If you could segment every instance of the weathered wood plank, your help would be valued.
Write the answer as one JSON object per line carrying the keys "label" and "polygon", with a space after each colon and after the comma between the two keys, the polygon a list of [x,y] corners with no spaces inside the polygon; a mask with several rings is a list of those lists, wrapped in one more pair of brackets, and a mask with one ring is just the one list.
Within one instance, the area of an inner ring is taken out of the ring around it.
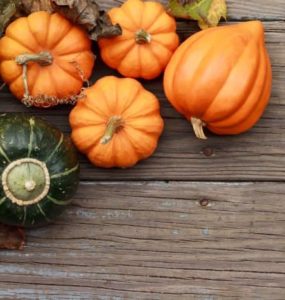
{"label": "weathered wood plank", "polygon": [[[285,15],[284,13],[285,9],[285,2],[282,0],[276,0],[272,1],[264,0],[255,0],[247,1],[243,0],[239,1],[233,0],[227,0],[228,6],[228,19],[251,19],[255,18],[269,20],[275,19],[285,20]],[[121,5],[125,0],[98,0],[99,5],[104,9],[109,9],[115,6]],[[159,0],[157,1],[167,5],[168,1],[166,0]]]}
{"label": "weathered wood plank", "polygon": [[82,183],[73,205],[55,225],[28,232],[28,244],[24,252],[1,252],[0,275],[0,297],[7,299],[29,299],[34,295],[42,294],[43,299],[53,296],[57,299],[67,299],[74,291],[74,299],[119,299],[269,299],[273,300],[284,299],[285,279],[285,222],[284,183],[245,183],[241,184],[177,182],[164,183],[158,182],[146,183],[113,182],[109,183]]}

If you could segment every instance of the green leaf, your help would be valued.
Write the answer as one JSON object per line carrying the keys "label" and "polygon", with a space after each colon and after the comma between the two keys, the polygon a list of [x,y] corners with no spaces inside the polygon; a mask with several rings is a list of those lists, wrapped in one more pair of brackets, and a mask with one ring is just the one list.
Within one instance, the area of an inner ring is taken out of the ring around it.
{"label": "green leaf", "polygon": [[192,19],[198,21],[199,26],[201,29],[205,29],[211,27],[217,26],[221,18],[226,18],[227,12],[226,0],[170,0],[168,5],[170,13],[175,17],[180,18],[188,19]]}

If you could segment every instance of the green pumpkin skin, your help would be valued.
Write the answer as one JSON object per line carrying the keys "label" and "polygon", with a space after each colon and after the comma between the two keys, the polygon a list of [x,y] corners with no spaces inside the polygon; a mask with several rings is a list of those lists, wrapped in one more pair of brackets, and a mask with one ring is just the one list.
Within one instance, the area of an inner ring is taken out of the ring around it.
{"label": "green pumpkin skin", "polygon": [[[0,222],[5,224],[26,227],[36,227],[48,224],[54,220],[65,208],[70,202],[77,189],[79,181],[79,165],[77,153],[69,137],[65,137],[61,131],[40,118],[18,113],[0,114],[0,172],[1,176],[0,197]],[[34,163],[35,162],[41,164],[41,167]],[[45,197],[40,199],[40,195]],[[35,196],[39,196],[37,200]]]}

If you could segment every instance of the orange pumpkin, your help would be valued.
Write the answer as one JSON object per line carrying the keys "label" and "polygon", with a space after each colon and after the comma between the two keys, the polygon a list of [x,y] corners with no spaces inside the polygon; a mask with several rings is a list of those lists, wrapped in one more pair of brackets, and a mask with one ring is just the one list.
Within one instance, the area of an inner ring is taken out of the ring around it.
{"label": "orange pumpkin", "polygon": [[122,35],[111,39],[100,39],[99,44],[103,61],[112,68],[116,69],[123,75],[127,77],[137,78],[152,79],[160,75],[164,70],[174,51],[178,47],[179,39],[176,33],[176,24],[175,19],[168,15],[164,8],[160,3],[154,2],[144,2],[140,0],[127,0],[121,7],[111,9],[109,15],[113,23],[119,23],[122,28]]}
{"label": "orange pumpkin", "polygon": [[70,114],[70,123],[72,130],[72,138],[74,143],[81,152],[88,156],[89,160],[94,164],[98,166],[107,168],[114,167],[120,167],[124,168],[133,166],[140,160],[144,159],[152,155],[157,146],[158,141],[163,129],[163,121],[160,115],[159,108],[159,103],[156,97],[151,93],[144,89],[140,83],[134,79],[126,78],[120,79],[113,76],[108,76],[99,80],[91,87],[86,90],[86,97],[79,100],[77,104]]}
{"label": "orange pumpkin", "polygon": [[33,105],[42,107],[52,106],[62,102],[71,102],[80,91],[83,85],[83,81],[88,78],[91,74],[94,62],[94,56],[91,51],[91,43],[86,33],[80,28],[76,26],[57,13],[52,14],[42,11],[33,13],[27,17],[23,17],[16,20],[7,27],[5,35],[0,41],[0,73],[3,79],[9,86],[11,91],[17,98],[22,99],[28,105]]}
{"label": "orange pumpkin", "polygon": [[269,101],[272,82],[271,65],[264,41],[264,31],[261,21],[251,21],[239,24],[208,29],[193,35],[180,46],[173,56],[166,69],[164,79],[164,87],[167,97],[174,107],[192,123],[197,137],[206,139],[202,128],[206,126],[210,131],[222,135],[232,135],[241,133],[250,129],[260,118]]}

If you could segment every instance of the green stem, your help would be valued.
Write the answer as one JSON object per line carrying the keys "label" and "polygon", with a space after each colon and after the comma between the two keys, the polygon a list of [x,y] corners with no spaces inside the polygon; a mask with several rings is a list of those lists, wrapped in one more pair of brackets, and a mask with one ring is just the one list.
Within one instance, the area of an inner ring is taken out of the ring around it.
{"label": "green stem", "polygon": [[141,44],[146,44],[150,43],[152,38],[150,34],[144,30],[142,29],[138,31],[137,30],[135,37],[136,43]]}
{"label": "green stem", "polygon": [[114,135],[118,130],[120,128],[123,126],[123,121],[121,117],[119,116],[114,116],[110,118],[107,124],[105,132],[103,136],[100,141],[100,143],[104,145],[110,142]]}

